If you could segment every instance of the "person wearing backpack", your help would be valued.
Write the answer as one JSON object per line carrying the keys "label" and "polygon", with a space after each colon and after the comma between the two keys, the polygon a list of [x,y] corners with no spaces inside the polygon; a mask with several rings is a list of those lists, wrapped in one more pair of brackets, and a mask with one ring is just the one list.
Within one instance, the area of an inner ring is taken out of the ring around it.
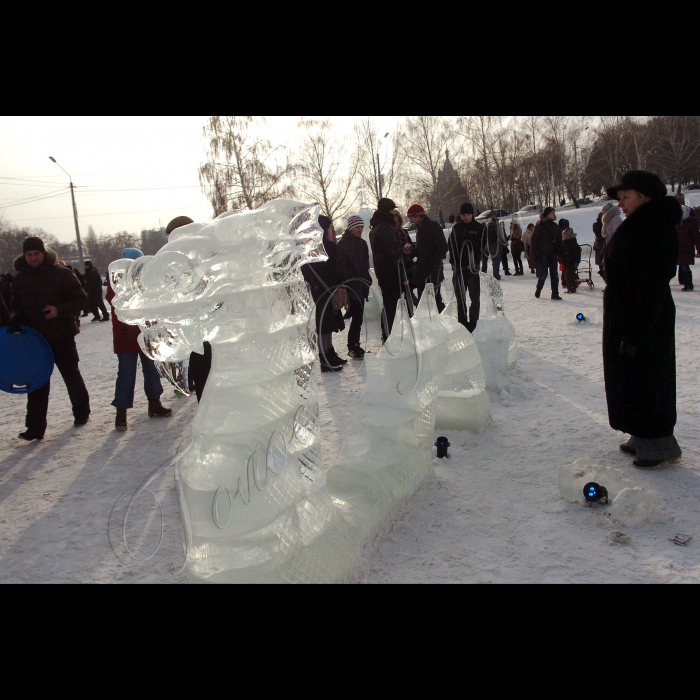
{"label": "person wearing backpack", "polygon": [[559,301],[563,300],[559,293],[559,268],[558,257],[562,252],[562,233],[556,222],[557,214],[553,208],[547,207],[543,213],[533,235],[532,244],[533,252],[539,259],[539,277],[535,297],[539,299],[547,279],[551,275],[552,300]]}

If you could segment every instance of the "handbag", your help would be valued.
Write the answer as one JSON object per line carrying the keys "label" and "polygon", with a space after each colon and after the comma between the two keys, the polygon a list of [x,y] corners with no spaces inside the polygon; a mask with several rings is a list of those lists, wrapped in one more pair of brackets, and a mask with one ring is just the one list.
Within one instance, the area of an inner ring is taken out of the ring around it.
{"label": "handbag", "polygon": [[[345,309],[349,309],[350,305],[347,291],[344,287],[340,287],[332,294],[331,302],[334,313],[338,313]],[[312,267],[310,269],[319,281],[330,294],[330,288]]]}

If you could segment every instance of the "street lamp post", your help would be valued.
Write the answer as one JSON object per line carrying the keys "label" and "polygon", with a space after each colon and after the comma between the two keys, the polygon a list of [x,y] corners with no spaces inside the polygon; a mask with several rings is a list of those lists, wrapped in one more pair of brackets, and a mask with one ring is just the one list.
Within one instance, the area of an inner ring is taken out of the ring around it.
{"label": "street lamp post", "polygon": [[[380,199],[384,198],[383,197],[383,188],[381,168],[380,161],[380,148],[383,142],[384,141],[380,140],[377,147],[377,158],[378,180],[378,190]],[[390,132],[385,135],[384,139],[388,138],[391,132]]]}
{"label": "street lamp post", "polygon": [[69,177],[72,201],[77,244],[80,264],[80,270],[84,275],[85,269],[85,263],[81,238],[79,227],[77,207],[76,203],[72,178],[68,172],[58,163],[54,157],[49,157],[51,161],[55,164]]}

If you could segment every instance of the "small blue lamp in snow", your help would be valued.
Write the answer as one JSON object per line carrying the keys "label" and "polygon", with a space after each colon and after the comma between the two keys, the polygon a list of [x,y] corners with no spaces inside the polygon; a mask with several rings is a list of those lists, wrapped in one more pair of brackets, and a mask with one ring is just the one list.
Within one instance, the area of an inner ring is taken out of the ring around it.
{"label": "small blue lamp in snow", "polygon": [[579,323],[585,322],[586,320],[586,319],[584,315],[585,314],[579,313],[576,318]]}
{"label": "small blue lamp in snow", "polygon": [[589,483],[584,488],[584,497],[587,503],[596,504],[600,503],[604,505],[608,504],[608,492],[606,488],[596,483]]}
{"label": "small blue lamp in snow", "polygon": [[437,458],[442,459],[448,458],[448,449],[451,445],[447,437],[439,437],[434,445],[437,447]]}

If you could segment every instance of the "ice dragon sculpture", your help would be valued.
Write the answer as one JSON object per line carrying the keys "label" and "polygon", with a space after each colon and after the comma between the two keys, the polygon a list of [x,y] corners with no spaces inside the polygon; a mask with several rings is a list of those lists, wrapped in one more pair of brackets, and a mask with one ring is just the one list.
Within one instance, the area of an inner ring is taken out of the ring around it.
{"label": "ice dragon sculpture", "polygon": [[213,366],[204,396],[191,430],[191,445],[178,466],[182,493],[188,576],[196,582],[353,582],[383,527],[429,476],[438,385],[447,363],[447,333],[438,320],[433,291],[410,322],[404,306],[391,344],[370,361],[368,387],[358,414],[350,421],[348,442],[340,464],[332,470],[329,482],[322,462],[316,379],[316,341],[311,322],[313,303],[298,269],[304,264],[325,259],[317,207],[279,200],[252,212],[232,212],[207,225],[197,224],[178,229],[157,256],[114,263],[110,268],[118,319],[142,328],[141,347],[152,359],[174,367],[209,341],[213,348]]}

